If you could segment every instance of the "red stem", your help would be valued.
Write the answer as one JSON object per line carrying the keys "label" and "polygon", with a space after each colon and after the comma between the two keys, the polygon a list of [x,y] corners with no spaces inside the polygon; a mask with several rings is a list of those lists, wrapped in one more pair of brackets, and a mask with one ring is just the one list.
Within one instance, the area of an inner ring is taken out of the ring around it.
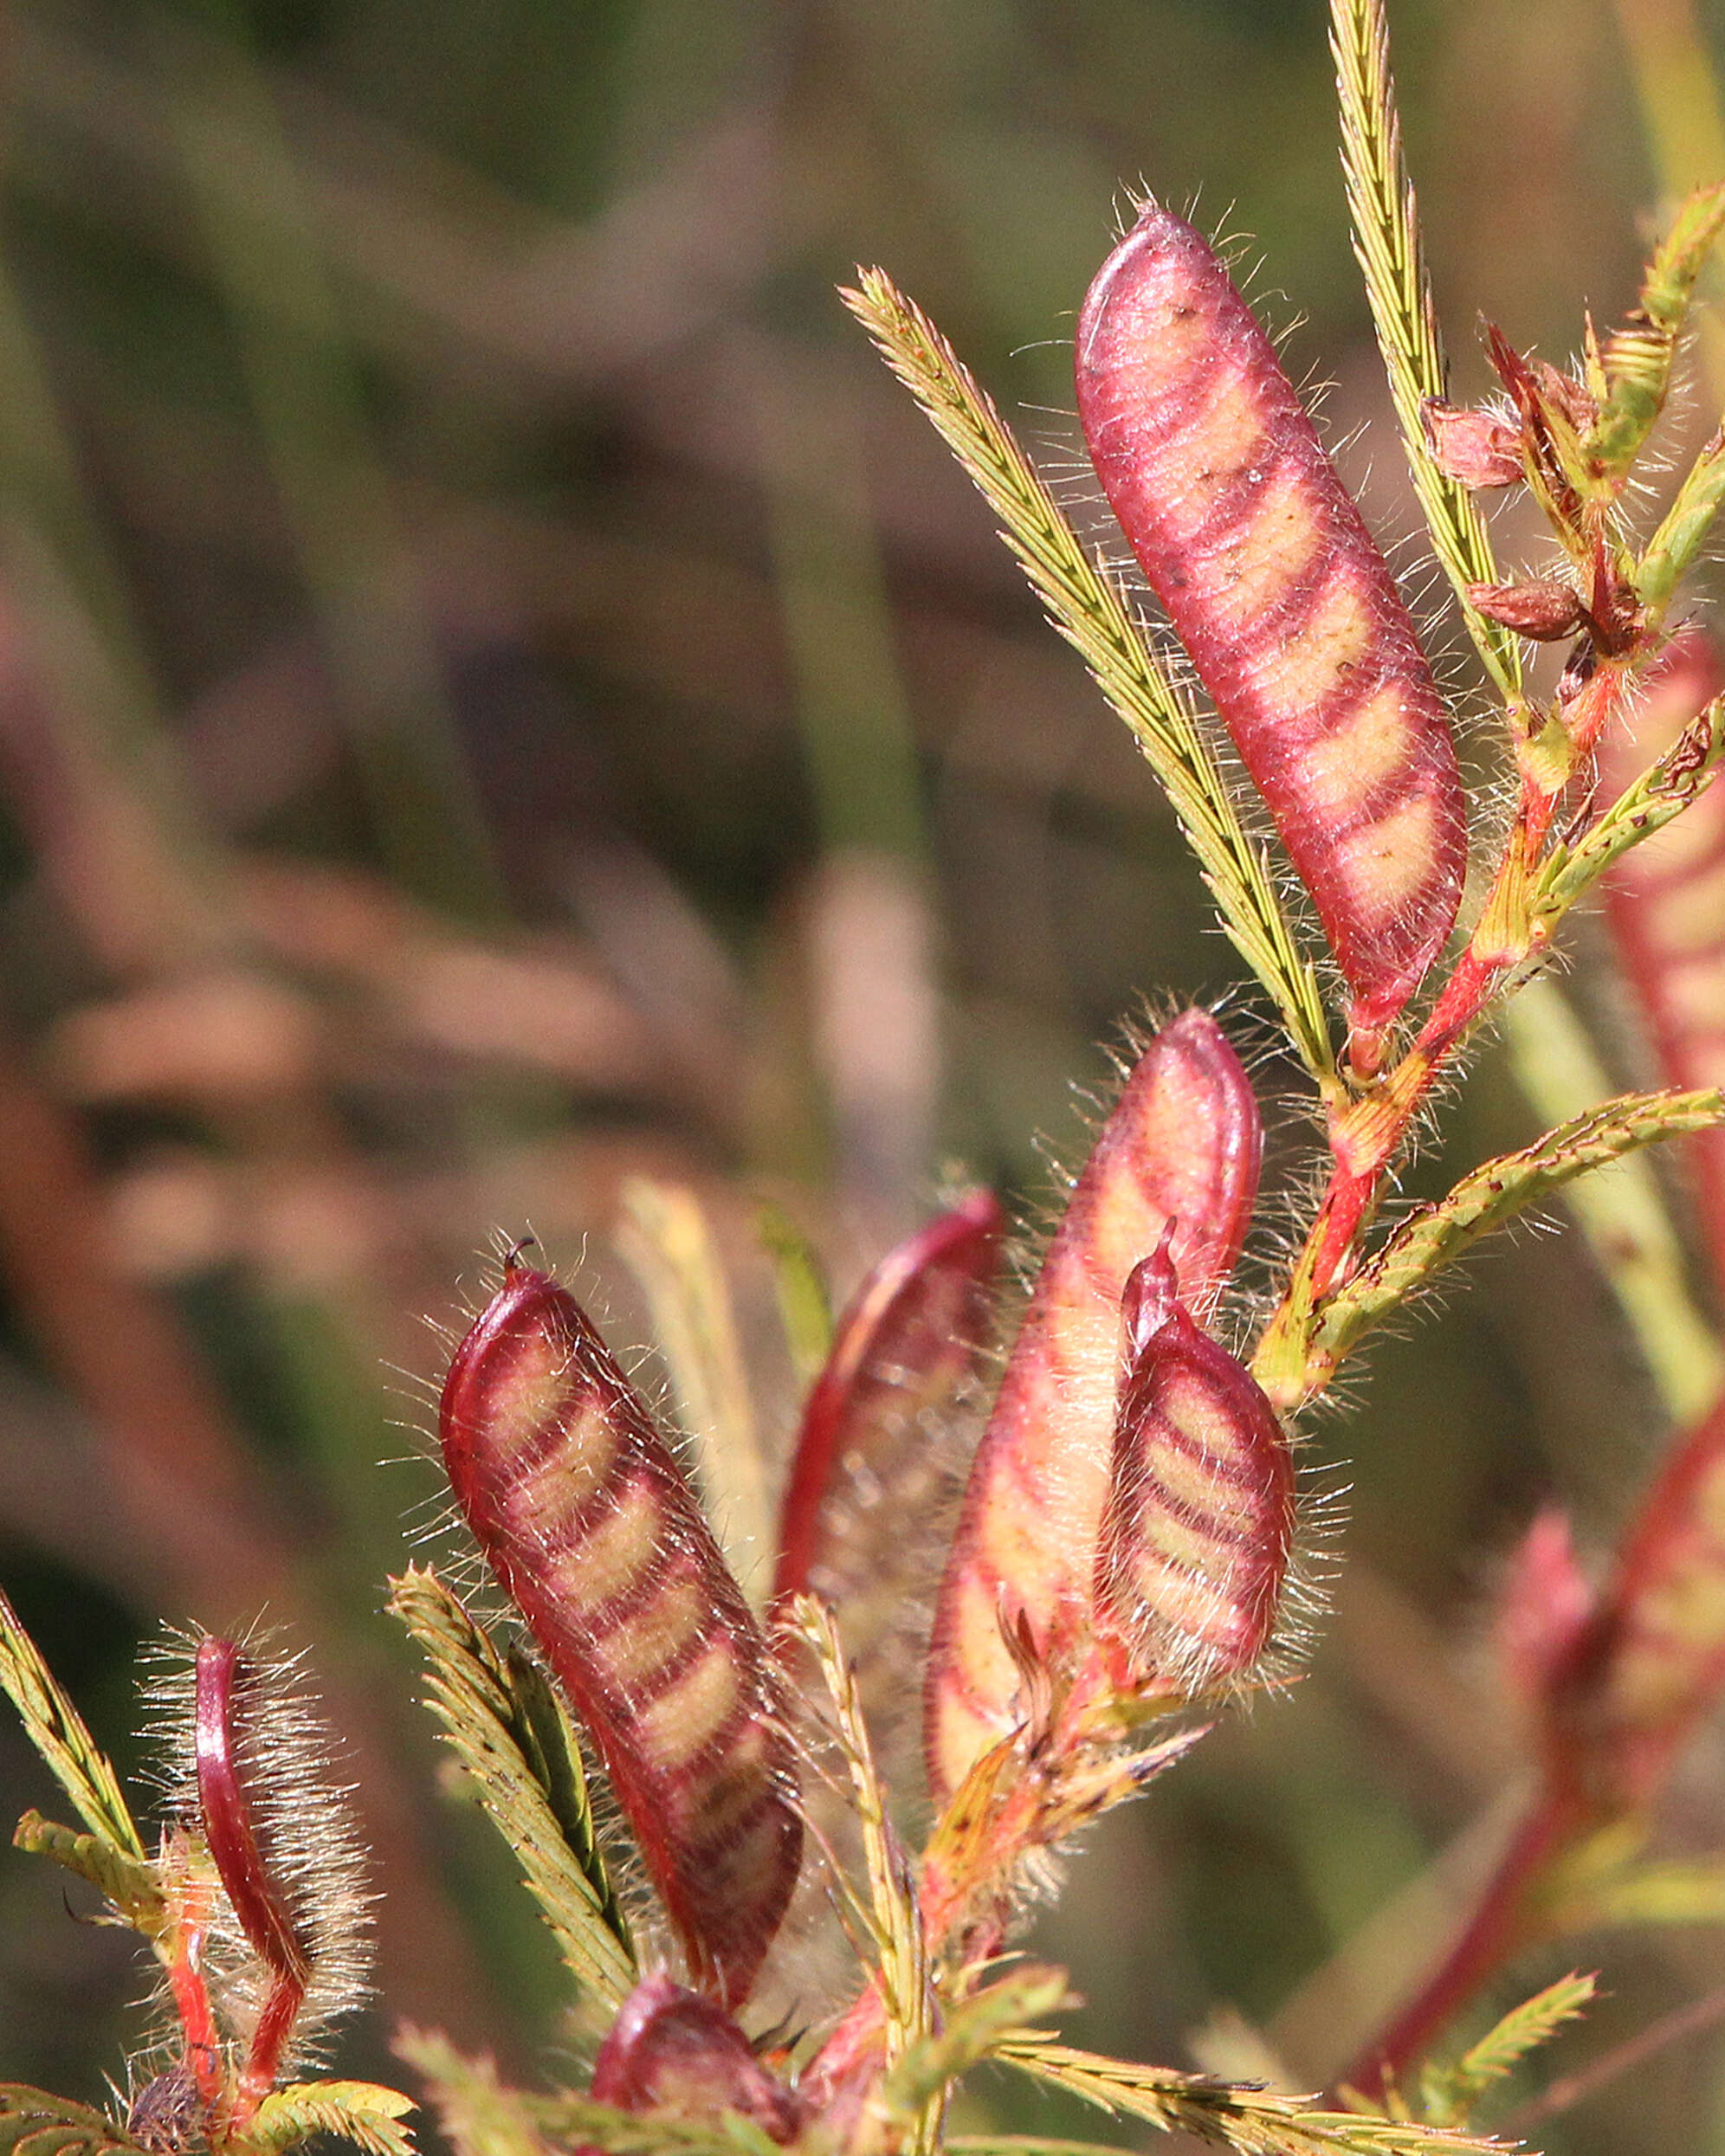
{"label": "red stem", "polygon": [[1400,2082],[1482,1984],[1526,1942],[1528,1901],[1553,1859],[1568,1845],[1583,1820],[1580,1807],[1572,1798],[1546,1791],[1519,1824],[1470,1919],[1425,1983],[1377,2037],[1367,2044],[1339,2082],[1379,2102]]}

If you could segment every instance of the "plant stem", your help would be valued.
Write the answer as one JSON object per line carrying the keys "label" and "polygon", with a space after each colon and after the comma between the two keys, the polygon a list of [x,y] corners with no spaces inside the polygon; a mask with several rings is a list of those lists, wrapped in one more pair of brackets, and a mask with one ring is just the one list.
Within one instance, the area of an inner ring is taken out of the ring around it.
{"label": "plant stem", "polygon": [[1584,1812],[1574,1797],[1545,1790],[1518,1824],[1467,1922],[1421,1988],[1395,2015],[1383,2032],[1366,2046],[1337,2085],[1351,2087],[1375,2101],[1399,2083],[1483,1983],[1527,1942],[1528,1907],[1553,1862],[1568,1848],[1584,1822]]}

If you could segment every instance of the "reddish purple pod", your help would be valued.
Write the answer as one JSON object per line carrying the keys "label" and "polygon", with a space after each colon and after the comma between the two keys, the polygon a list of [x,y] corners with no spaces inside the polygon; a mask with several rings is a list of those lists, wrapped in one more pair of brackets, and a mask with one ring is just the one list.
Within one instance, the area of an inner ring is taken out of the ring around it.
{"label": "reddish purple pod", "polygon": [[1128,1281],[1122,1308],[1127,1348],[1117,1404],[1111,1474],[1095,1557],[1095,1609],[1097,1633],[1113,1648],[1116,1682],[1139,1693],[1189,1697],[1250,1673],[1270,1643],[1292,1546],[1295,1484],[1290,1450],[1270,1404],[1244,1365],[1202,1331],[1180,1302],[1173,1266],[1165,1249],[1140,1263]]}
{"label": "reddish purple pod", "polygon": [[443,1391],[439,1427],[451,1488],[488,1564],[527,1623],[552,1671],[591,1737],[698,1985],[732,2007],[746,1998],[791,1895],[802,1852],[791,1748],[774,1711],[767,1645],[669,1449],[643,1404],[573,1298],[548,1275],[518,1264],[456,1351]]}
{"label": "reddish purple pod", "polygon": [[1237,1261],[1255,1197],[1261,1152],[1261,1124],[1248,1076],[1214,1019],[1197,1010],[1181,1014],[1149,1042],[1108,1116],[1047,1251],[967,1481],[937,1603],[925,1683],[925,1749],[931,1787],[938,1800],[951,1795],[979,1756],[1015,1728],[1022,1714],[1022,1666],[1007,1640],[1026,1636],[1045,1661],[1076,1667],[1089,1638],[1095,1548],[1111,1475],[1123,1294],[1134,1268],[1166,1242],[1182,1301],[1202,1318],[1211,1312]]}
{"label": "reddish purple pod", "polygon": [[977,1377],[988,1333],[1003,1225],[1000,1206],[990,1192],[977,1190],[904,1241],[870,1272],[840,1318],[830,1352],[805,1402],[783,1507],[773,1598],[777,1604],[812,1588],[835,1608],[850,1654],[858,1661],[901,1610],[946,1465],[937,1442],[939,1421]]}
{"label": "reddish purple pod", "polygon": [[1351,994],[1349,1020],[1361,1050],[1397,1017],[1441,951],[1456,918],[1466,864],[1465,804],[1441,699],[1391,574],[1263,332],[1208,242],[1189,224],[1152,202],[1099,272],[1081,310],[1076,342],[1077,408],[1093,462],[1118,522],[1239,752],[1309,893]]}
{"label": "reddish purple pod", "polygon": [[746,2037],[734,2020],[711,1999],[683,1989],[661,1973],[644,1978],[624,2003],[598,2053],[591,2089],[592,2098],[629,2113],[668,2114],[713,2126],[722,2113],[740,2114],[777,2143],[790,2143],[807,2123],[808,2106],[756,2058]]}

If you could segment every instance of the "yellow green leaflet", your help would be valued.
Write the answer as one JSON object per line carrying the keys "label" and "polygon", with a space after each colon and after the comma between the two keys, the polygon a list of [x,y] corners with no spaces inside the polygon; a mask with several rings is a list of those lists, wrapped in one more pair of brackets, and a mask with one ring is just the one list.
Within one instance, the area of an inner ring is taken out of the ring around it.
{"label": "yellow green leaflet", "polygon": [[1680,208],[1670,229],[1649,262],[1637,307],[1624,327],[1609,338],[1599,358],[1607,392],[1599,416],[1581,445],[1584,460],[1611,489],[1632,462],[1664,407],[1673,358],[1698,275],[1725,224],[1725,183],[1694,191]]}
{"label": "yellow green leaflet", "polygon": [[1492,2085],[1506,2078],[1527,2055],[1549,2040],[1563,2026],[1580,2018],[1598,1991],[1594,1975],[1573,1973],[1547,1986],[1506,2013],[1483,2038],[1447,2067],[1427,2068],[1421,2082],[1424,2111],[1429,2122],[1442,2126],[1466,2126],[1479,2099]]}
{"label": "yellow green leaflet", "polygon": [[1456,593],[1470,636],[1496,685],[1509,698],[1521,686],[1520,648],[1513,634],[1479,614],[1466,597],[1467,585],[1500,581],[1486,529],[1471,492],[1439,468],[1426,440],[1423,414],[1426,400],[1446,394],[1447,371],[1423,255],[1415,197],[1403,165],[1383,0],[1331,0],[1331,38],[1341,109],[1343,168],[1355,245],[1412,479],[1438,559]]}
{"label": "yellow green leaflet", "polygon": [[1013,2040],[1035,2043],[1038,2037],[1031,2024],[1069,2000],[1065,1971],[1034,1966],[1017,1972],[951,2010],[942,2028],[908,2049],[886,2081],[882,2096],[890,2113],[907,2119],[935,2101],[967,2070]]}
{"label": "yellow green leaflet", "polygon": [[636,1978],[632,1947],[598,1843],[577,1748],[558,1707],[531,1665],[525,1665],[518,1684],[506,1658],[442,1581],[428,1568],[413,1567],[391,1584],[391,1611],[402,1620],[428,1659],[426,1704],[443,1727],[446,1740],[474,1778],[480,1801],[508,1843],[573,1974],[614,2005],[622,2004]]}
{"label": "yellow green leaflet", "polygon": [[79,1833],[29,1811],[22,1817],[12,1838],[16,1848],[46,1856],[94,1885],[125,1923],[147,1938],[157,1938],[166,1920],[163,1899],[155,1867],[120,1849],[104,1836]]}
{"label": "yellow green leaflet", "polygon": [[288,2086],[266,2095],[230,2146],[252,2156],[276,2156],[317,2134],[332,2134],[351,2142],[371,2156],[413,2156],[413,2140],[402,2120],[417,2108],[412,2098],[384,2086],[361,2082],[330,2081]]}
{"label": "yellow green leaflet", "polygon": [[1160,670],[1117,587],[1099,571],[994,406],[933,323],[878,269],[859,273],[860,290],[842,294],[1000,519],[1006,539],[1056,626],[1083,658],[1102,693],[1127,725],[1168,796],[1216,902],[1225,932],[1271,997],[1298,1055],[1326,1091],[1340,1086],[1315,970],[1297,947],[1262,853],[1246,836],[1223,779],[1192,719]]}
{"label": "yellow green leaflet", "polygon": [[106,2156],[108,2151],[139,2152],[140,2146],[124,2128],[91,2108],[17,2083],[0,2083],[0,2156]]}
{"label": "yellow green leaflet", "polygon": [[934,2000],[914,1872],[888,1816],[886,1794],[878,1775],[857,1689],[830,1609],[817,1598],[804,1595],[792,1604],[789,1623],[812,1651],[832,1704],[832,1729],[851,1782],[853,1804],[861,1832],[869,1885],[870,1904],[860,1912],[879,1957],[876,1973],[886,2024],[886,2058],[890,2066],[904,2050],[930,2037],[935,2024]]}
{"label": "yellow green leaflet", "polygon": [[1681,579],[1693,564],[1708,537],[1725,495],[1725,428],[1710,438],[1683,479],[1673,502],[1642,556],[1635,580],[1650,628],[1658,625]]}
{"label": "yellow green leaflet", "polygon": [[1665,1091],[1624,1095],[1567,1121],[1523,1150],[1489,1160],[1463,1178],[1442,1201],[1422,1208],[1404,1223],[1344,1287],[1321,1307],[1309,1338],[1304,1390],[1319,1391],[1366,1331],[1401,1306],[1477,1240],[1577,1176],[1644,1146],[1725,1121],[1725,1096],[1710,1088],[1690,1092]]}
{"label": "yellow green leaflet", "polygon": [[[1032,2041],[1001,2046],[994,2056],[1043,2082],[1064,2089],[1109,2114],[1134,2116],[1165,2132],[1186,2133],[1247,2156],[1454,2156],[1505,2146],[1490,2140],[1376,2115],[1322,2111],[1301,2096],[1223,2082],[1206,2076],[1115,2061],[1064,2046]],[[948,2144],[968,2156],[1007,2156],[1015,2146],[1027,2151],[1028,2144],[971,2137]]]}
{"label": "yellow green leaflet", "polygon": [[705,1212],[693,1191],[636,1176],[623,1185],[616,1239],[622,1254],[648,1296],[656,1343],[665,1358],[683,1428],[693,1442],[697,1473],[708,1517],[718,1526],[738,1579],[755,1579],[764,1590],[769,1572],[756,1560],[773,1546],[773,1524],[756,1422],[729,1292]]}
{"label": "yellow green leaflet", "polygon": [[1725,698],[1720,698],[1702,711],[1657,762],[1636,778],[1573,844],[1557,842],[1541,863],[1530,909],[1547,938],[1567,911],[1622,855],[1668,824],[1709,784],[1725,748]]}
{"label": "yellow green leaflet", "polygon": [[96,1745],[81,1715],[56,1682],[4,1595],[0,1593],[0,1685],[16,1706],[31,1740],[91,1832],[141,1862],[145,1851],[110,1763]]}

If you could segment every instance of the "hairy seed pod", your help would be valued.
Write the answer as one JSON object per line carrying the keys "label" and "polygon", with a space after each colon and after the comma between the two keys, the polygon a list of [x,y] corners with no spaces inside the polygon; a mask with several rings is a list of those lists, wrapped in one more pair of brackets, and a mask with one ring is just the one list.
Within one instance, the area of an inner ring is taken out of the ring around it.
{"label": "hairy seed pod", "polygon": [[1128,1281],[1121,1310],[1127,1347],[1118,1398],[1111,1475],[1095,1557],[1096,1630],[1113,1649],[1117,1682],[1140,1694],[1192,1696],[1246,1675],[1270,1643],[1292,1546],[1295,1480],[1289,1449],[1269,1402],[1244,1365],[1199,1329],[1182,1304],[1166,1249],[1143,1261]]}
{"label": "hairy seed pod", "polygon": [[[1687,1088],[1725,1084],[1725,791],[1715,778],[1678,817],[1618,859],[1604,881],[1606,922],[1619,954],[1623,976],[1641,1009],[1666,1082]],[[1625,731],[1607,736],[1600,749],[1601,775],[1607,787],[1620,788],[1673,746],[1725,686],[1725,668],[1718,645],[1706,631],[1689,626],[1677,634],[1649,674],[1645,692]],[[1716,1129],[1696,1133],[1684,1142],[1717,1281],[1725,1281],[1725,1133]]]}
{"label": "hairy seed pod", "polygon": [[767,1646],[671,1453],[647,1409],[575,1301],[550,1276],[518,1264],[456,1351],[443,1391],[439,1426],[454,1493],[488,1564],[521,1615],[596,1746],[699,1985],[733,2007],[746,1998],[791,1895],[802,1850],[789,1744],[774,1714]]}
{"label": "hairy seed pod", "polygon": [[1123,1291],[1133,1269],[1166,1239],[1181,1301],[1202,1319],[1209,1315],[1237,1258],[1256,1193],[1262,1138],[1257,1105],[1244,1070],[1212,1017],[1186,1011],[1154,1037],[1132,1071],[1103,1126],[1048,1249],[971,1472],[937,1604],[925,1688],[925,1745],[930,1784],[936,1798],[949,1797],[981,1753],[1011,1731],[1020,1717],[1021,1666],[1007,1640],[1024,1635],[1046,1661],[1076,1656],[1088,1636],[1095,1552],[1111,1471]]}
{"label": "hairy seed pod", "polygon": [[1001,1209],[991,1193],[978,1190],[909,1237],[873,1268],[842,1315],[830,1353],[804,1405],[784,1502],[774,1589],[775,1604],[813,1590],[834,1607],[854,1660],[894,1613],[906,1591],[906,1569],[920,1552],[915,1523],[927,1517],[942,1469],[934,1427],[975,1376],[988,1329],[1002,1230]]}
{"label": "hairy seed pod", "polygon": [[628,2112],[669,2114],[711,2127],[721,2113],[740,2114],[778,2144],[791,2141],[807,2121],[807,2106],[756,2059],[746,2037],[732,2017],[709,1998],[682,1988],[661,1973],[644,1978],[623,2004],[597,2056],[591,2090],[593,2099]]}
{"label": "hairy seed pod", "polygon": [[1231,737],[1314,902],[1351,995],[1350,1024],[1362,1040],[1392,1023],[1441,951],[1456,917],[1465,867],[1466,810],[1443,704],[1393,580],[1263,331],[1209,245],[1192,226],[1152,203],[1099,273],[1081,310],[1076,342],[1077,409],[1092,460],[1118,522]]}
{"label": "hairy seed pod", "polygon": [[[178,1638],[159,1651],[147,1692],[152,1724],[165,1744],[173,1843],[188,1852],[203,1843],[223,1891],[197,1925],[197,1946],[170,1981],[190,2052],[210,2061],[232,2040],[244,2053],[236,2090],[199,2089],[247,2116],[286,2071],[307,2061],[330,2025],[365,2002],[371,1946],[365,1852],[346,1787],[339,1778],[341,1753],[307,1682],[303,1660],[262,1634],[242,1641],[204,1635],[191,1648]],[[165,2083],[150,2103],[168,2103],[173,2092]]]}

